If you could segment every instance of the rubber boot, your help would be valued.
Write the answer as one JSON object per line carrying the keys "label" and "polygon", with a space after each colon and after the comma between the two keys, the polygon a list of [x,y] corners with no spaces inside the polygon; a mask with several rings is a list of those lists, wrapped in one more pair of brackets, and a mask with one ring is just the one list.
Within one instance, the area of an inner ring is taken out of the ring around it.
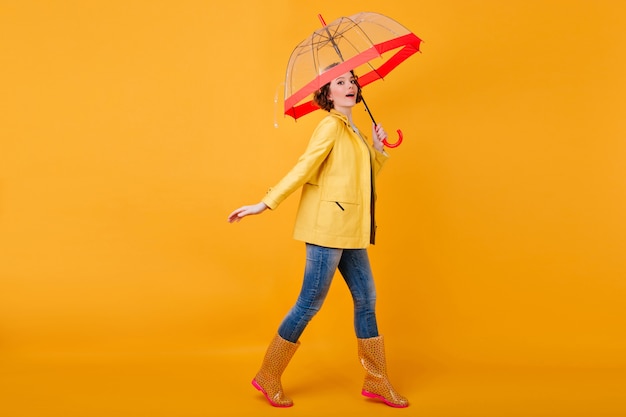
{"label": "rubber boot", "polygon": [[284,395],[281,382],[281,376],[301,342],[293,343],[284,339],[276,333],[267,350],[260,369],[255,377],[252,381],[252,384],[255,388],[263,393],[272,406],[279,407],[290,407],[294,404],[291,399]]}
{"label": "rubber boot", "polygon": [[365,397],[379,399],[389,406],[399,408],[403,408],[408,406],[408,400],[395,391],[388,379],[387,374],[384,341],[381,335],[376,337],[363,339],[357,338],[358,344],[358,353],[360,361],[366,372],[362,393]]}

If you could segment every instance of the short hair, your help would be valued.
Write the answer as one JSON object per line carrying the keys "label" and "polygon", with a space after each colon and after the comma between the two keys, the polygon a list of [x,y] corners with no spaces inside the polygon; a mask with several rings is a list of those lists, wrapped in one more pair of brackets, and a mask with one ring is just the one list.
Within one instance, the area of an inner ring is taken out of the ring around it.
{"label": "short hair", "polygon": [[[329,82],[314,92],[313,96],[313,100],[315,104],[325,111],[329,111],[335,107],[333,101],[328,98],[331,83]],[[355,81],[357,87],[356,104],[362,101],[361,85],[358,82],[358,76],[351,71]]]}

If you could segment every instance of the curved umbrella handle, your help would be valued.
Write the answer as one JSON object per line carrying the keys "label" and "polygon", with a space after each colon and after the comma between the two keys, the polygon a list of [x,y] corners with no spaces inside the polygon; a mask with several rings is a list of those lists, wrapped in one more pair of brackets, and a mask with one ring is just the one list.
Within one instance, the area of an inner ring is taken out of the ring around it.
{"label": "curved umbrella handle", "polygon": [[382,141],[384,145],[390,148],[395,148],[399,146],[402,143],[403,139],[403,135],[401,130],[399,129],[397,130],[398,136],[398,140],[394,143],[388,143],[386,138]]}

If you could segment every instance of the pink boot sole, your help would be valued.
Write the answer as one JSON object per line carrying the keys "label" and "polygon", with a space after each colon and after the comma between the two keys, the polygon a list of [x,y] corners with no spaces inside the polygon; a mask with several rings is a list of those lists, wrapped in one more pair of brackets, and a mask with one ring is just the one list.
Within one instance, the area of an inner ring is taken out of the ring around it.
{"label": "pink boot sole", "polygon": [[278,404],[272,401],[269,397],[264,389],[253,379],[251,383],[258,391],[262,392],[270,404],[275,407],[286,408],[293,406],[293,404],[288,405],[284,405]]}
{"label": "pink boot sole", "polygon": [[382,396],[370,392],[365,390],[362,390],[362,395],[369,398],[378,399],[382,401],[387,405],[391,407],[398,408],[404,408],[408,407],[408,404],[404,405],[396,404],[390,402]]}

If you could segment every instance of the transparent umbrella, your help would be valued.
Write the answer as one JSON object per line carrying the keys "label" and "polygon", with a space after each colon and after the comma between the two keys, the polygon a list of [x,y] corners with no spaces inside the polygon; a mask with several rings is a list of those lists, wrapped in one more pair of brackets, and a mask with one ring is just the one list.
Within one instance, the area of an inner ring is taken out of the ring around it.
{"label": "transparent umbrella", "polygon": [[[377,80],[382,79],[401,63],[418,51],[422,40],[395,20],[381,14],[370,12],[363,12],[347,17],[340,17],[327,25],[320,14],[319,16],[322,26],[299,44],[292,53],[287,66],[285,85],[284,113],[296,119],[319,108],[311,99],[312,93],[344,72],[353,71],[358,75],[358,83],[363,87]],[[398,130],[399,140],[392,144],[385,141],[387,147],[396,147],[402,142],[402,132]],[[376,124],[371,112],[364,99],[362,100],[372,120]]]}

